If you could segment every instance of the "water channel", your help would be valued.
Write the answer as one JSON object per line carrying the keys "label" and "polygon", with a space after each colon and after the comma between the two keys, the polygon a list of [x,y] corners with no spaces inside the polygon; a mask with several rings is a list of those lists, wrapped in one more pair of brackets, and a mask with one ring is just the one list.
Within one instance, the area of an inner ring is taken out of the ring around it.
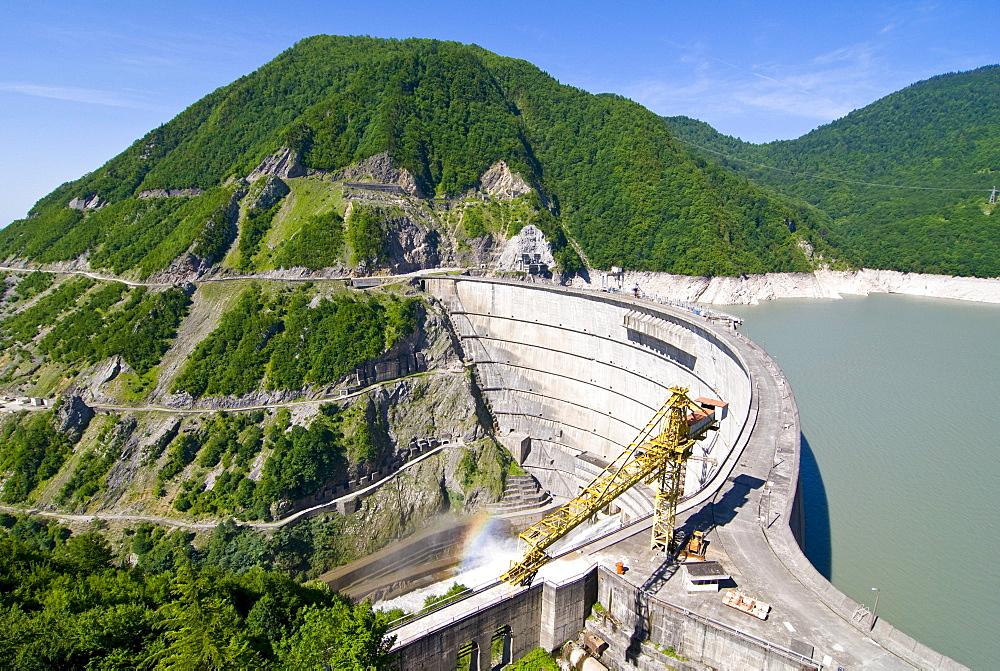
{"label": "water channel", "polygon": [[893,295],[874,295],[836,300],[785,299],[754,306],[726,306],[726,311],[746,318],[742,331],[761,345],[777,360],[789,379],[800,410],[803,434],[802,479],[806,520],[806,556],[844,593],[872,608],[879,587],[878,615],[931,647],[975,669],[996,668],[1000,625],[1000,444],[1000,306]]}

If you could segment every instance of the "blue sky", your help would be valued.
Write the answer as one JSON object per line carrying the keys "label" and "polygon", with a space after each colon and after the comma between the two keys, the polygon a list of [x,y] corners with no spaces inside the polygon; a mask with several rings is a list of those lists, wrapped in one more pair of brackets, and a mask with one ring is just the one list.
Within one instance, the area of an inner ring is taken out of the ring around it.
{"label": "blue sky", "polygon": [[259,67],[299,39],[318,33],[450,39],[479,45],[503,55],[527,59],[561,81],[595,93],[609,91],[625,95],[664,115],[685,115],[707,121],[723,132],[756,142],[795,137],[912,83],[934,75],[1000,62],[996,2],[977,1],[816,3],[720,0],[713,2],[478,2],[287,1],[90,2],[6,0],[0,10],[0,226],[24,215],[36,200],[60,184],[100,166],[135,140],[206,94]]}

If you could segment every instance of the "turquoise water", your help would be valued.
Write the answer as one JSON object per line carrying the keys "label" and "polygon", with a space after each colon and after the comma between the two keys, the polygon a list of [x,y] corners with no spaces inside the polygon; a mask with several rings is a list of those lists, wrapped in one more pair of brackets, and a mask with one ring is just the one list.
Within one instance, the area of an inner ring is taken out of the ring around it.
{"label": "turquoise water", "polygon": [[1000,651],[1000,393],[1000,306],[901,296],[875,295],[834,300],[785,299],[754,306],[728,306],[725,310],[747,319],[741,330],[765,348],[779,363],[792,385],[801,415],[803,436],[802,478],[806,517],[806,555],[845,594],[872,607],[876,588],[881,588],[878,615],[938,651],[976,669],[996,668]]}

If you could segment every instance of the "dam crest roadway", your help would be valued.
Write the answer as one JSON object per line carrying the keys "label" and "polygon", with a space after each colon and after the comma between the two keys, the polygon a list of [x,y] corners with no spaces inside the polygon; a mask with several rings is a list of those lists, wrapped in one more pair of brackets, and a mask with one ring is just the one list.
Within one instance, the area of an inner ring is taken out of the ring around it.
{"label": "dam crest roadway", "polygon": [[557,497],[571,499],[629,444],[675,385],[689,387],[692,395],[728,401],[728,414],[711,437],[694,449],[704,459],[688,467],[684,500],[678,506],[678,528],[706,531],[709,559],[719,563],[741,594],[772,606],[764,621],[723,604],[723,593],[686,590],[687,570],[648,549],[654,492],[642,484],[623,494],[608,513],[621,515],[621,529],[567,550],[541,570],[530,587],[492,584],[457,602],[394,628],[400,669],[454,669],[460,651],[479,658],[473,668],[493,668],[499,639],[507,662],[539,646],[552,650],[585,631],[589,642],[600,641],[601,662],[611,668],[785,668],[965,669],[867,612],[818,573],[800,549],[803,535],[798,473],[801,438],[798,411],[790,387],[773,359],[729,325],[680,309],[615,294],[461,276],[423,276],[424,289],[442,303],[496,421],[498,436],[528,472]]}

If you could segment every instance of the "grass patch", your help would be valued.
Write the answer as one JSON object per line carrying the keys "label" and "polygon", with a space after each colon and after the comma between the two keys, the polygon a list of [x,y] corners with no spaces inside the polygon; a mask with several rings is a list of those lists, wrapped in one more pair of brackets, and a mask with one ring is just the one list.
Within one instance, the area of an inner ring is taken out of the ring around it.
{"label": "grass patch", "polygon": [[141,403],[155,387],[158,380],[158,368],[154,368],[141,375],[134,373],[122,373],[118,375],[116,381],[118,385],[116,396],[126,403]]}
{"label": "grass patch", "polygon": [[531,223],[535,211],[530,202],[525,196],[511,201],[474,201],[461,210],[458,230],[464,238],[472,239],[491,233],[509,239],[518,233],[526,224]]}
{"label": "grass patch", "polygon": [[438,596],[430,596],[426,597],[423,608],[422,607],[421,612],[427,611],[433,608],[451,601],[459,600],[457,598],[470,592],[470,588],[454,581],[445,594]]}
{"label": "grass patch", "polygon": [[518,464],[515,460],[511,459],[508,465],[507,474],[510,475],[522,476],[528,474],[528,472]]}
{"label": "grass patch", "polygon": [[312,178],[290,178],[284,180],[292,190],[284,199],[281,207],[273,219],[253,264],[259,270],[268,270],[276,268],[274,254],[280,243],[290,239],[300,232],[309,217],[334,212],[343,217],[346,208],[342,186]]}
{"label": "grass patch", "polygon": [[504,667],[506,671],[558,671],[559,667],[555,658],[548,652],[541,648],[537,648],[529,653],[520,660],[508,666]]}
{"label": "grass patch", "polygon": [[666,647],[665,648],[658,645],[655,645],[657,651],[665,655],[680,661],[690,661],[689,659],[677,653],[676,649],[672,646]]}
{"label": "grass patch", "polygon": [[27,391],[27,395],[45,397],[53,394],[62,383],[67,379],[63,368],[56,366],[41,366],[38,371],[37,377],[32,388]]}

